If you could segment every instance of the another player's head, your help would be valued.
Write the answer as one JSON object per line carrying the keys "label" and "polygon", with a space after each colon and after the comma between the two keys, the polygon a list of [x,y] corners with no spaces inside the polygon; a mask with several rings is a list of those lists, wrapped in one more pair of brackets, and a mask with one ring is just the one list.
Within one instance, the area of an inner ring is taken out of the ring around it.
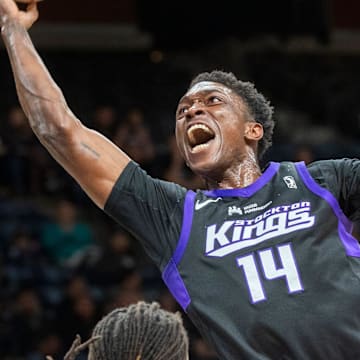
{"label": "another player's head", "polygon": [[160,308],[159,304],[155,302],[151,303],[139,302],[124,308],[115,309],[98,322],[93,331],[93,337],[99,337],[99,339],[91,343],[89,353],[89,360],[116,360],[120,359],[127,360],[184,360],[188,359],[188,336],[179,313],[172,313]]}
{"label": "another player's head", "polygon": [[252,149],[256,159],[260,159],[271,145],[274,125],[273,114],[273,109],[268,100],[260,93],[256,89],[252,83],[238,80],[234,74],[215,70],[216,71],[200,73],[192,80],[189,89],[179,102],[176,117],[176,132],[179,148],[185,159],[194,171],[206,176],[206,172],[210,169],[216,169],[230,165],[231,161],[240,163],[248,156],[249,149]]}

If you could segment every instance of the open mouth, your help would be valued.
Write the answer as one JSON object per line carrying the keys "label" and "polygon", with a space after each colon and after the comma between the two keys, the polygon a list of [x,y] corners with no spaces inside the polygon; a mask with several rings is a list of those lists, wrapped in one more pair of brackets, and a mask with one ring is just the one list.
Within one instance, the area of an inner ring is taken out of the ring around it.
{"label": "open mouth", "polygon": [[211,140],[215,139],[215,135],[213,131],[207,126],[203,124],[194,124],[188,129],[187,133],[192,152],[197,152],[208,147]]}

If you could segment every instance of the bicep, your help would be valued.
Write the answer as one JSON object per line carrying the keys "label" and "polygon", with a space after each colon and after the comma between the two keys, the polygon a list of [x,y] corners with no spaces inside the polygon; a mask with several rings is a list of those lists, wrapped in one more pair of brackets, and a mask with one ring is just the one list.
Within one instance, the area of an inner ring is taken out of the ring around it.
{"label": "bicep", "polygon": [[77,122],[70,131],[61,156],[54,156],[69,174],[73,177],[92,200],[102,209],[116,181],[130,160],[128,156],[108,139],[98,132],[88,128],[79,122]]}

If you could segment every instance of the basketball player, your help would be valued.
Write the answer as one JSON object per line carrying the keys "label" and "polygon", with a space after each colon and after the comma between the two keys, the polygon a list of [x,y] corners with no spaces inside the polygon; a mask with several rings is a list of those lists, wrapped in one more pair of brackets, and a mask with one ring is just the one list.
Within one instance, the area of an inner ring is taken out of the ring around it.
{"label": "basketball player", "polygon": [[[172,313],[160,308],[159,304],[155,302],[151,303],[141,301],[136,304],[131,305],[127,307],[115,309],[98,322],[95,327],[91,338],[82,344],[81,339],[78,334],[70,349],[65,356],[63,360],[75,360],[78,354],[89,346],[89,360],[115,360],[119,359],[130,360],[188,360],[188,350],[189,345],[187,333],[183,325],[180,313]],[[47,356],[47,360],[53,360],[52,356]]]}
{"label": "basketball player", "polygon": [[251,83],[239,81],[233,74],[216,71],[197,75],[179,102],[176,114],[176,134],[178,147],[188,166],[205,180],[208,190],[193,192],[175,184],[151,178],[123,152],[98,133],[85,127],[70,110],[61,91],[54,82],[33,46],[25,27],[37,18],[32,6],[25,15],[19,12],[12,0],[0,0],[2,34],[9,56],[21,104],[36,135],[53,156],[79,183],[95,203],[123,226],[133,233],[159,268],[169,289],[204,337],[213,345],[221,359],[359,359],[360,353],[360,246],[351,233],[351,220],[359,219],[360,199],[360,160],[344,159],[315,162],[306,167],[304,163],[271,163],[261,170],[258,160],[270,145],[273,127],[273,108]]}

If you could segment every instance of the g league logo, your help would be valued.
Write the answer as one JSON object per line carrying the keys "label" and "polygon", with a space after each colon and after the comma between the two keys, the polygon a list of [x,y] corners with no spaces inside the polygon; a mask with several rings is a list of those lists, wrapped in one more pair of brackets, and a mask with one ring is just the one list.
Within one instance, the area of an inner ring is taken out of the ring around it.
{"label": "g league logo", "polygon": [[294,178],[292,177],[294,176],[286,176],[284,177],[283,178],[283,179],[289,189],[297,189],[297,185]]}

